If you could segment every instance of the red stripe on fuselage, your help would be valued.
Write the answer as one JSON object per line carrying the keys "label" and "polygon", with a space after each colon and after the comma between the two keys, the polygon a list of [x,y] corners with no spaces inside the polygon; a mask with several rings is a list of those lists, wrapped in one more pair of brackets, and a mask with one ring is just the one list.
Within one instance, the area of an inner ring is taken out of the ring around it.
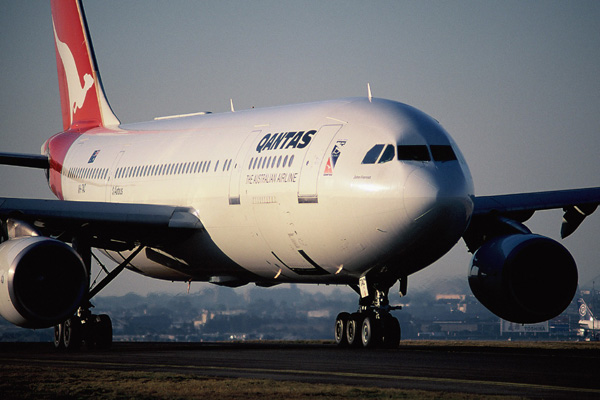
{"label": "red stripe on fuselage", "polygon": [[77,139],[82,134],[78,131],[70,130],[55,135],[46,141],[44,148],[49,160],[49,186],[51,190],[59,199],[64,200],[62,189],[61,176],[65,158],[67,153],[71,146]]}

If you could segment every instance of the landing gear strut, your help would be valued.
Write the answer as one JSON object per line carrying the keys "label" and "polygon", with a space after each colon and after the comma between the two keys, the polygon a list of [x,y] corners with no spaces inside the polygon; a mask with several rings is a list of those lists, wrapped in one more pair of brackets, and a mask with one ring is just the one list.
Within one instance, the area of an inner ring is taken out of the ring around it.
{"label": "landing gear strut", "polygon": [[[367,286],[365,278],[361,278],[359,294],[360,292],[359,311],[351,314],[345,312],[339,313],[336,319],[334,335],[336,344],[341,347],[390,348],[397,348],[401,337],[401,332],[398,320],[389,313],[392,310],[401,308],[389,306],[388,295],[389,287]],[[406,287],[405,281],[401,285],[405,293]]]}
{"label": "landing gear strut", "polygon": [[[141,245],[134,251],[118,266],[109,273],[96,257],[96,259],[102,268],[107,274],[105,278],[90,291],[84,304],[77,310],[76,314],[62,323],[54,327],[54,345],[56,349],[78,350],[84,342],[88,348],[106,349],[112,344],[112,323],[110,317],[105,314],[96,315],[91,313],[90,308],[94,306],[90,303],[91,298],[110,283],[143,248]],[[82,257],[88,268],[88,276],[90,275],[91,267],[91,258],[93,255],[89,246],[82,245],[81,241],[74,241],[73,246]]]}

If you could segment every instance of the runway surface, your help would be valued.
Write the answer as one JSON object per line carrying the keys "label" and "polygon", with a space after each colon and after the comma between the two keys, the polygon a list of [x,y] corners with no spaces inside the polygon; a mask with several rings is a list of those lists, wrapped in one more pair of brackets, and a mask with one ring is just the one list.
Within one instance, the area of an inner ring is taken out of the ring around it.
{"label": "runway surface", "polygon": [[56,352],[51,343],[0,343],[0,361],[4,365],[53,366],[110,370],[158,371],[201,376],[264,379],[356,385],[366,387],[388,387],[464,393],[516,395],[533,398],[600,398],[600,344],[569,343],[564,345],[511,345],[471,342],[413,342],[404,344],[397,350],[340,349],[330,344],[262,343],[116,343],[107,351],[82,350],[74,353]]}

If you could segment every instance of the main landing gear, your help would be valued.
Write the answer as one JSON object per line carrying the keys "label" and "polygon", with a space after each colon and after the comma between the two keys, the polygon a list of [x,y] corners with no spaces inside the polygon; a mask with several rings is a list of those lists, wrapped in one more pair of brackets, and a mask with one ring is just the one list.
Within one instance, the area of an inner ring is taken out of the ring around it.
{"label": "main landing gear", "polygon": [[367,286],[365,277],[360,280],[360,290],[356,290],[361,296],[359,303],[359,310],[352,314],[345,312],[338,314],[335,323],[335,341],[338,346],[343,347],[385,348],[392,349],[398,347],[401,336],[401,330],[398,320],[389,313],[392,310],[401,308],[389,306],[388,296],[389,286],[382,287],[372,286]]}
{"label": "main landing gear", "polygon": [[54,344],[57,349],[78,350],[84,342],[88,348],[107,349],[112,343],[112,323],[110,317],[104,314],[98,315],[91,314],[88,309],[80,308],[75,316],[54,327]]}
{"label": "main landing gear", "polygon": [[65,350],[78,350],[84,342],[88,348],[107,349],[112,343],[113,334],[111,318],[105,314],[95,315],[90,312],[90,308],[94,306],[89,301],[113,280],[119,274],[123,271],[126,266],[144,247],[140,246],[134,251],[118,266],[109,272],[93,254],[90,247],[81,243],[80,241],[74,241],[73,246],[82,257],[88,269],[88,276],[90,275],[91,269],[91,257],[94,257],[106,274],[103,280],[91,289],[84,304],[80,306],[75,315],[65,321],[54,327],[54,344],[55,348]]}

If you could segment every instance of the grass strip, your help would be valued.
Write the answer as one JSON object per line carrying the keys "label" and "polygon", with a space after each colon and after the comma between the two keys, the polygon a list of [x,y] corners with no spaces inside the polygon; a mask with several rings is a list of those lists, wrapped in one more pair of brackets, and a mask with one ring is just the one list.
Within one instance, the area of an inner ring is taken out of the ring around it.
{"label": "grass strip", "polygon": [[269,398],[278,399],[283,398],[291,400],[300,399],[325,399],[329,400],[344,399],[447,399],[452,400],[499,399],[516,399],[520,397],[494,396],[482,396],[470,394],[411,390],[358,387],[347,385],[312,384],[284,381],[249,379],[212,378],[179,374],[151,372],[99,370],[72,368],[9,366],[0,366],[0,398],[5,399],[98,399],[238,399],[250,400]]}

